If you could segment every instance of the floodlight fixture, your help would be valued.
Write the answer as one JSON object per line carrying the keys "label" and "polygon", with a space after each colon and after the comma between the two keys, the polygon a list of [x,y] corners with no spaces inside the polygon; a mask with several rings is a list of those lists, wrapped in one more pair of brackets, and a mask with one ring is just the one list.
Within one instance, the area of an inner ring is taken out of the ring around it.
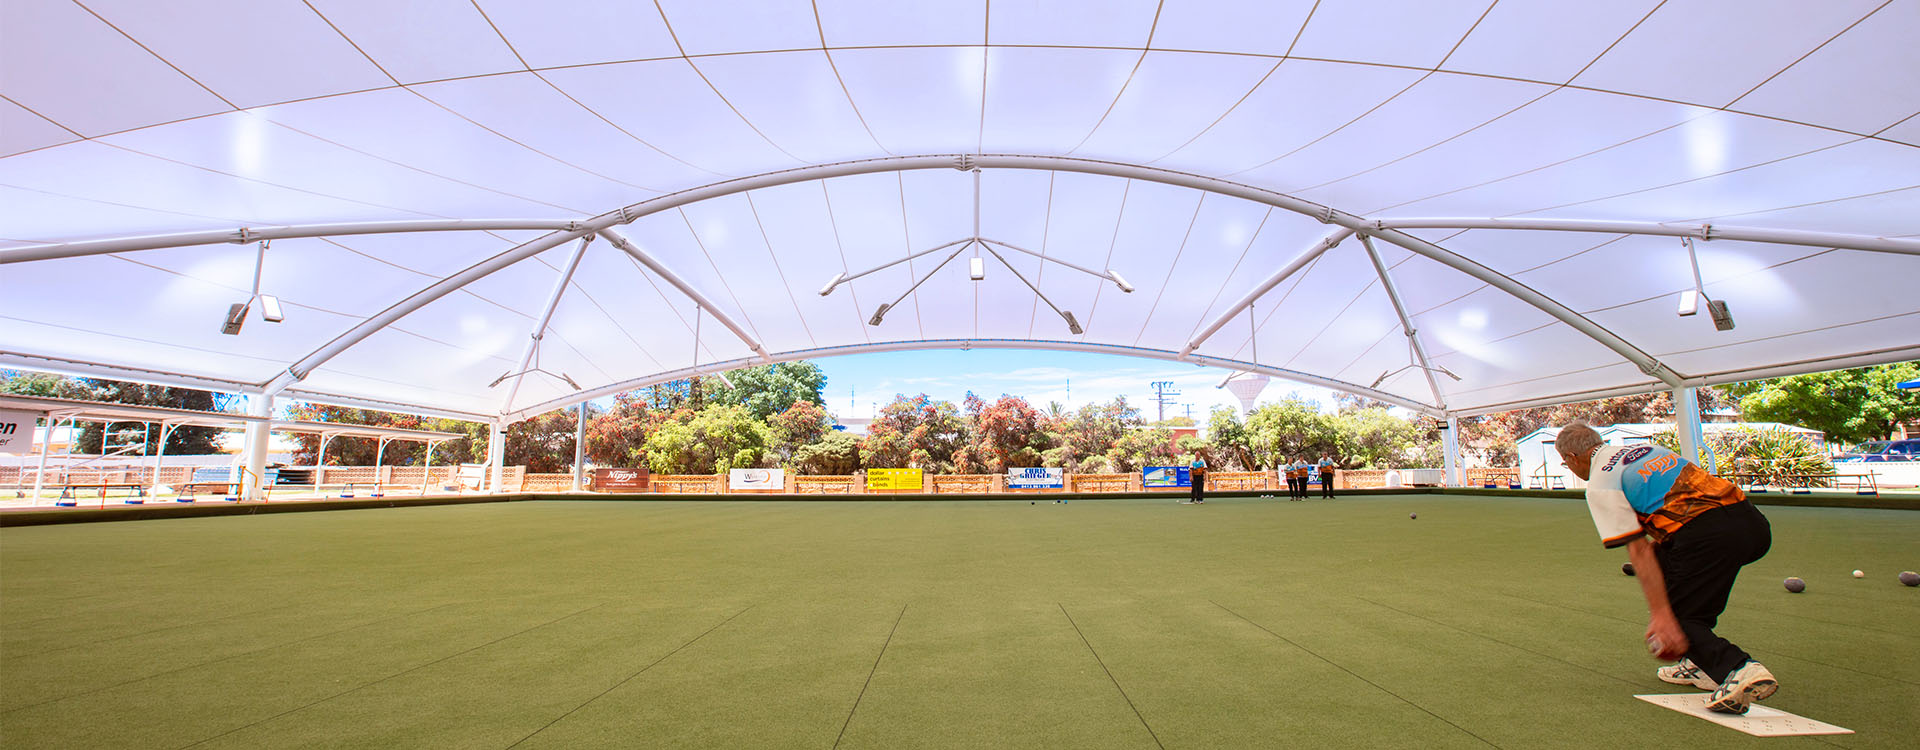
{"label": "floodlight fixture", "polygon": [[239,335],[249,310],[250,301],[231,305],[221,329],[221,333],[228,335]]}
{"label": "floodlight fixture", "polygon": [[1071,311],[1062,311],[1061,315],[1067,323],[1072,334],[1079,335],[1083,334],[1084,330]]}
{"label": "floodlight fixture", "polygon": [[876,327],[882,324],[884,316],[893,305],[890,303],[882,303],[867,323]]}
{"label": "floodlight fixture", "polygon": [[280,302],[276,296],[263,294],[259,296],[262,307],[262,317],[266,322],[277,323],[284,321],[285,317]]}
{"label": "floodlight fixture", "polygon": [[1708,304],[1708,310],[1717,330],[1722,331],[1728,331],[1733,329],[1735,325],[1730,313],[1727,302],[1723,300],[1711,300]]}
{"label": "floodlight fixture", "polygon": [[821,296],[828,296],[847,276],[846,272],[836,273],[818,293]]}
{"label": "floodlight fixture", "polygon": [[1689,289],[1681,292],[1677,311],[1678,315],[1684,317],[1691,316],[1697,313],[1701,296],[1700,292],[1695,289]]}
{"label": "floodlight fixture", "polygon": [[1114,269],[1108,268],[1105,275],[1110,279],[1125,293],[1130,293],[1134,292],[1134,287],[1130,284]]}
{"label": "floodlight fixture", "polygon": [[1697,256],[1691,237],[1682,237],[1681,242],[1687,253],[1695,283],[1694,289],[1682,291],[1677,311],[1680,316],[1690,316],[1697,313],[1700,300],[1706,301],[1709,314],[1717,330],[1722,332],[1732,330],[1735,326],[1727,304],[1724,300],[1714,300],[1707,296],[1700,271]]}
{"label": "floodlight fixture", "polygon": [[969,267],[969,278],[973,281],[980,281],[985,279],[985,270],[984,259],[978,256],[970,258]]}

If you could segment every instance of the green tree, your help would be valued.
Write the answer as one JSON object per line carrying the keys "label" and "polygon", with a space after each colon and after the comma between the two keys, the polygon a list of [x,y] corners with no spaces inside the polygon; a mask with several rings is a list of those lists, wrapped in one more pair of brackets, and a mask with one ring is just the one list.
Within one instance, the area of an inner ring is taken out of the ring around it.
{"label": "green tree", "polygon": [[894,401],[882,407],[879,415],[870,426],[860,451],[869,467],[919,468],[936,473],[952,472],[954,453],[962,448],[968,439],[966,422],[953,402],[933,400],[924,393],[911,398],[897,395]]}
{"label": "green tree", "polygon": [[1246,425],[1239,417],[1237,410],[1226,406],[1216,406],[1210,414],[1207,441],[1211,448],[1210,467],[1224,471],[1244,471],[1264,469],[1268,466],[1256,460],[1251,444],[1251,435]]}
{"label": "green tree", "polygon": [[1414,421],[1396,416],[1387,408],[1372,406],[1348,411],[1332,416],[1330,420],[1336,436],[1336,446],[1330,451],[1323,451],[1305,456],[1310,463],[1322,455],[1333,457],[1342,468],[1379,468],[1433,466],[1442,460],[1438,436]]}
{"label": "green tree", "polygon": [[1340,452],[1340,441],[1338,427],[1331,415],[1323,414],[1317,402],[1302,399],[1296,394],[1290,394],[1285,399],[1259,407],[1252,412],[1247,420],[1248,442],[1256,461],[1263,466],[1279,466],[1298,458],[1311,459]]}
{"label": "green tree", "polygon": [[1920,378],[1920,361],[1834,371],[1733,384],[1728,390],[1739,399],[1740,412],[1749,420],[1782,422],[1819,430],[1833,443],[1848,444],[1888,437],[1896,424],[1920,418],[1920,391],[1899,389],[1897,383]]}
{"label": "green tree", "polygon": [[1137,426],[1128,428],[1121,437],[1105,452],[1106,466],[1109,471],[1117,473],[1135,473],[1147,466],[1159,466],[1172,465],[1177,457],[1171,431],[1164,427]]}
{"label": "green tree", "polygon": [[693,413],[686,421],[666,421],[647,437],[646,448],[649,466],[653,472],[672,474],[694,474],[725,473],[733,468],[758,466],[766,452],[768,428],[741,406],[714,405]]}
{"label": "green tree", "polygon": [[1128,404],[1123,395],[1108,403],[1087,404],[1068,417],[1050,417],[1045,424],[1052,447],[1043,452],[1044,465],[1062,467],[1073,474],[1121,470],[1111,467],[1108,453],[1126,437],[1130,427],[1142,425],[1139,411]]}
{"label": "green tree", "polygon": [[[1753,481],[1748,477],[1757,478],[1760,483],[1776,486],[1806,484],[1813,486],[1828,486],[1827,480],[1805,481],[1800,477],[1833,473],[1833,465],[1821,448],[1801,434],[1774,429],[1759,429],[1742,426],[1733,429],[1710,432],[1704,436],[1705,448],[1713,454],[1719,472],[1723,474],[1740,474],[1743,481]],[[1649,436],[1655,444],[1677,452],[1679,448],[1677,432],[1669,430]]]}
{"label": "green tree", "polygon": [[789,408],[797,402],[803,401],[819,406],[825,406],[823,394],[827,378],[819,366],[811,361],[801,360],[742,368],[727,372],[727,379],[733,383],[731,388],[718,378],[702,378],[705,402],[742,405],[757,419],[767,419]]}
{"label": "green tree", "polygon": [[860,439],[845,432],[832,431],[817,441],[803,445],[794,452],[792,459],[793,467],[797,473],[809,475],[842,475],[851,473],[861,468]]}

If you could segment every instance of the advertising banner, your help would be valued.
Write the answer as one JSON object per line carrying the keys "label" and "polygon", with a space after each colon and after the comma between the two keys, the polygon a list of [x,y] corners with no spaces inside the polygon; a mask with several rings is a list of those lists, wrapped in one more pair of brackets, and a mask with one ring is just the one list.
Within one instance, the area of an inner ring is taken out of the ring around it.
{"label": "advertising banner", "polygon": [[753,468],[751,469],[730,469],[728,486],[730,490],[762,490],[777,491],[785,488],[785,469],[771,469]]}
{"label": "advertising banner", "polygon": [[596,491],[624,493],[648,492],[650,484],[650,472],[644,468],[610,468],[606,469],[594,469],[593,486]]}
{"label": "advertising banner", "polygon": [[1064,468],[1009,468],[1006,483],[1008,490],[1021,489],[1062,489],[1065,485],[1064,481],[1065,473]]}
{"label": "advertising banner", "polygon": [[41,415],[37,412],[8,410],[0,410],[0,453],[23,454],[31,453],[36,431],[36,419]]}
{"label": "advertising banner", "polygon": [[867,489],[871,491],[876,490],[903,490],[918,491],[923,488],[923,470],[915,468],[907,469],[867,469]]}
{"label": "advertising banner", "polygon": [[1162,467],[1147,467],[1142,470],[1142,487],[1149,488],[1191,487],[1190,467],[1185,466],[1166,466]]}

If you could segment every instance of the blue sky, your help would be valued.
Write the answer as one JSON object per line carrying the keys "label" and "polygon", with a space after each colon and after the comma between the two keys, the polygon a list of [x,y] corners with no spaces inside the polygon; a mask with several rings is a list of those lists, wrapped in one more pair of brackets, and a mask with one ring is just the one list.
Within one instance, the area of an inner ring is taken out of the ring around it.
{"label": "blue sky", "polygon": [[[1237,406],[1237,400],[1225,389],[1215,388],[1229,373],[1217,368],[1100,354],[989,349],[964,351],[950,350],[868,354],[813,360],[827,375],[825,394],[828,410],[840,417],[870,417],[877,405],[883,405],[899,394],[922,394],[959,403],[970,390],[986,399],[1005,394],[1021,396],[1039,408],[1055,400],[1074,408],[1124,395],[1149,420],[1156,418],[1150,382],[1172,380],[1180,394],[1167,409],[1167,417],[1186,415],[1189,404],[1194,418],[1202,420],[1214,405]],[[1261,393],[1259,404],[1278,400],[1293,392],[1331,408],[1333,393],[1324,389],[1276,379]]]}

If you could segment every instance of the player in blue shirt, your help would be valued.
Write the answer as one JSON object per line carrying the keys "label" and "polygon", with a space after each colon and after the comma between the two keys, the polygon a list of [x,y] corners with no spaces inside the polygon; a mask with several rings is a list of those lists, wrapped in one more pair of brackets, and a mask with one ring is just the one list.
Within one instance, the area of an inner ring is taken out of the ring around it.
{"label": "player in blue shirt", "polygon": [[1744,650],[1713,632],[1741,567],[1762,558],[1771,546],[1770,524],[1735,485],[1706,472],[1671,451],[1649,444],[1620,447],[1606,445],[1594,429],[1578,420],[1561,429],[1555,443],[1565,465],[1588,484],[1586,493],[1591,516],[1606,548],[1626,547],[1649,607],[1650,623],[1646,632],[1648,648],[1657,658],[1682,660],[1656,672],[1663,681],[1714,690],[1706,706],[1715,712],[1745,714],[1752,702],[1770,697],[1779,686],[1772,674]]}

